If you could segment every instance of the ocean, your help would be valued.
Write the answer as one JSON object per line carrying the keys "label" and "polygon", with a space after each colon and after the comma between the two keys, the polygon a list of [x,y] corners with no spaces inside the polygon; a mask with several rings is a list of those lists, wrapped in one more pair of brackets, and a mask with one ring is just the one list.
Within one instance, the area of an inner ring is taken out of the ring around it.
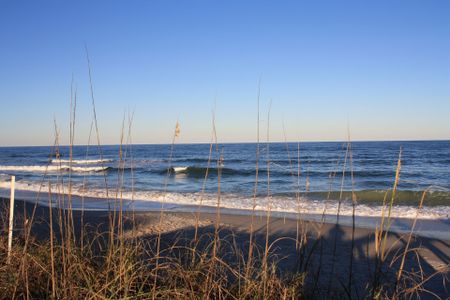
{"label": "ocean", "polygon": [[[413,218],[420,219],[418,230],[431,236],[450,234],[450,141],[392,141],[386,142],[352,142],[348,148],[348,142],[259,143],[259,156],[256,143],[222,144],[214,145],[202,144],[146,145],[74,146],[71,160],[69,147],[5,147],[0,148],[0,196],[9,196],[10,175],[16,175],[16,193],[18,198],[48,204],[49,189],[54,194],[71,192],[74,196],[72,205],[74,209],[104,210],[113,208],[118,199],[123,199],[123,209],[149,210],[162,209],[181,211],[195,211],[201,204],[201,210],[213,212],[220,198],[220,207],[227,213],[250,214],[254,206],[257,213],[264,215],[269,209],[273,215],[294,218],[300,216],[305,219],[349,223],[354,210],[358,227],[376,227],[383,212],[383,200],[387,192],[387,202],[391,201],[390,191],[394,186],[398,159],[401,151],[401,171],[391,216],[399,221],[392,227],[406,231]],[[423,191],[427,191],[422,209],[417,209]],[[68,205],[53,197],[53,205]]]}

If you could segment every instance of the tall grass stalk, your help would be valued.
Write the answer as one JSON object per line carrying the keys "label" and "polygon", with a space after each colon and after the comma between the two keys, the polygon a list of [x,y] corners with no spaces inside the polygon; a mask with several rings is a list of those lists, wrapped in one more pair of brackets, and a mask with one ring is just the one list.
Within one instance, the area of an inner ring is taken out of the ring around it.
{"label": "tall grass stalk", "polygon": [[[212,244],[212,250],[210,262],[210,266],[206,277],[204,289],[207,298],[209,298],[214,289],[210,288],[215,284],[216,273],[217,253],[220,246],[220,240],[219,235],[220,223],[221,211],[220,213],[221,205],[221,162],[223,159],[223,152],[219,155],[221,156],[217,155],[216,167],[217,165],[217,192],[216,213],[216,217],[214,225],[214,234]],[[215,147],[216,154],[219,154],[218,142],[216,126],[215,117],[215,109],[214,111],[212,121],[213,135]]]}
{"label": "tall grass stalk", "polygon": [[256,145],[255,168],[255,175],[253,192],[252,201],[252,206],[251,219],[249,233],[249,243],[247,263],[246,274],[246,278],[250,278],[250,270],[252,269],[253,261],[254,239],[254,224],[256,204],[258,193],[259,170],[260,148],[260,103],[261,79],[258,82],[257,102],[256,131]]}
{"label": "tall grass stalk", "polygon": [[168,181],[171,174],[172,162],[174,148],[175,142],[180,130],[178,120],[177,120],[172,139],[169,155],[168,168],[166,174],[164,183],[164,187],[163,198],[161,202],[161,207],[159,219],[159,225],[156,246],[156,252],[154,281],[152,292],[152,299],[155,299],[156,295],[157,281],[158,277],[158,273],[161,249],[160,248],[161,244],[162,226],[164,215],[164,204],[165,204]]}
{"label": "tall grass stalk", "polygon": [[263,293],[263,297],[266,298],[267,291],[268,277],[269,240],[270,232],[270,228],[271,208],[272,210],[271,203],[270,180],[270,145],[269,147],[270,141],[270,122],[271,102],[270,100],[267,116],[267,121],[266,144],[266,157],[267,179],[267,205],[266,224],[266,228],[265,247],[263,259],[263,280],[264,286]]}
{"label": "tall grass stalk", "polygon": [[[212,112],[212,119],[211,121],[212,123],[211,138],[209,146],[208,159],[204,177],[203,180],[201,191],[199,202],[197,208],[195,223],[194,242],[194,250],[198,240],[198,231],[199,227],[200,211],[202,206],[208,178],[210,169],[213,151],[213,144],[217,144],[217,140],[215,126],[215,107]],[[193,256],[193,263],[194,261],[194,257],[196,256]]]}
{"label": "tall grass stalk", "polygon": [[[291,157],[289,146],[286,135],[285,127],[283,121],[283,133],[287,156],[289,165],[288,170],[295,183],[294,185],[295,189],[295,195],[297,207],[296,230],[296,250],[299,251],[301,250],[303,245],[306,241],[306,229],[302,221],[301,216],[301,202],[300,187],[301,171],[300,148],[300,142],[297,142],[297,157],[296,155],[297,162],[296,171],[294,174],[294,168]],[[302,229],[301,239],[300,237],[300,228]]]}
{"label": "tall grass stalk", "polygon": [[382,228],[383,229],[380,229],[384,231],[384,235],[382,244],[381,249],[381,257],[383,261],[385,257],[385,252],[387,237],[391,225],[392,219],[391,220],[392,207],[393,207],[400,178],[401,167],[402,149],[400,149],[397,164],[395,178],[394,185],[392,190],[391,199],[388,207],[387,224],[386,229]]}
{"label": "tall grass stalk", "polygon": [[51,272],[52,294],[52,298],[55,299],[56,297],[56,284],[57,280],[55,274],[55,264],[54,243],[53,222],[52,196],[51,185],[50,179],[48,182],[48,199],[49,215],[50,243],[50,250]]}
{"label": "tall grass stalk", "polygon": [[[375,263],[374,274],[372,282],[372,287],[371,296],[374,298],[379,298],[381,290],[381,276],[382,272],[381,268],[385,261],[387,253],[386,248],[387,236],[388,236],[391,223],[391,214],[392,208],[394,204],[396,193],[400,178],[401,166],[402,152],[402,148],[400,148],[397,163],[394,182],[391,192],[389,205],[387,201],[389,194],[389,190],[387,190],[384,196],[382,212],[379,229],[375,229]],[[388,209],[388,213],[386,217],[386,209]],[[387,225],[385,226],[386,221]]]}
{"label": "tall grass stalk", "polygon": [[[85,227],[84,224],[85,204],[85,193],[87,189],[87,176],[85,173],[83,177],[82,190],[83,192],[81,196],[81,212],[80,221],[81,225],[80,228],[80,239],[81,249],[85,248],[84,247],[85,232],[84,231]],[[85,154],[85,160],[87,160],[89,156],[89,150],[91,139],[92,131],[94,122],[92,119],[90,126],[87,144]]]}
{"label": "tall grass stalk", "polygon": [[67,251],[69,242],[67,236],[67,222],[65,205],[64,190],[64,182],[62,178],[62,167],[60,152],[60,134],[57,123],[55,117],[54,122],[55,138],[55,142],[54,153],[51,154],[51,157],[55,157],[57,162],[59,166],[59,170],[56,176],[56,191],[58,202],[58,230],[60,234],[61,248],[62,272],[62,276],[61,281],[63,289],[63,297],[68,297],[68,292],[66,288],[67,275],[67,271],[69,263],[67,259],[68,255]]}
{"label": "tall grass stalk", "polygon": [[[322,237],[323,237],[323,229],[325,222],[327,213],[328,203],[330,201],[333,188],[336,177],[339,170],[339,166],[341,162],[343,154],[340,153],[344,151],[340,151],[333,170],[329,173],[328,188],[327,196],[325,200],[326,202],[323,210],[321,215],[321,219],[318,225],[317,233],[317,239],[319,246],[319,261],[317,270],[314,275],[314,281],[313,294],[315,294],[318,289],[319,279],[321,275],[322,267],[324,244]],[[312,256],[312,251],[310,251],[309,256]],[[341,150],[344,150],[343,146]]]}
{"label": "tall grass stalk", "polygon": [[428,189],[427,189],[423,191],[417,210],[416,215],[416,216],[413,221],[410,232],[408,236],[407,242],[403,252],[399,269],[397,273],[394,292],[393,299],[394,297],[398,291],[397,290],[398,285],[402,277],[407,253],[408,253],[410,245],[419,215],[421,210],[428,191]]}
{"label": "tall grass stalk", "polygon": [[[125,150],[125,160],[129,158],[130,165],[131,187],[131,202],[132,210],[131,208],[132,216],[132,232],[133,240],[135,237],[136,222],[135,205],[135,182],[134,165],[134,161],[132,147],[132,128],[134,117],[134,110],[132,113],[128,112],[128,130],[126,144],[127,146]],[[125,163],[122,171],[122,175],[124,175],[125,171]]]}
{"label": "tall grass stalk", "polygon": [[[97,144],[100,158],[100,162],[103,169],[104,167],[103,154],[103,150],[101,146],[100,133],[99,131],[97,115],[95,101],[93,84],[92,77],[91,65],[87,46],[85,46],[86,56],[88,69],[89,81],[89,88],[91,100],[91,104],[92,108],[94,124],[96,135]],[[107,180],[106,173],[104,173],[104,183],[106,195],[107,199],[109,197],[109,193],[108,184]]]}
{"label": "tall grass stalk", "polygon": [[354,255],[355,241],[356,219],[355,220],[356,214],[356,209],[357,199],[355,191],[354,171],[353,162],[353,151],[351,142],[350,137],[350,131],[348,128],[348,138],[349,152],[350,170],[351,184],[352,218],[351,246],[349,267],[349,271],[347,287],[348,294],[351,299],[352,295],[353,271],[353,263]]}
{"label": "tall grass stalk", "polygon": [[334,280],[335,265],[337,245],[337,240],[338,236],[337,236],[340,224],[339,225],[340,218],[340,214],[341,206],[343,198],[344,185],[345,181],[345,175],[347,167],[347,163],[349,155],[350,143],[348,142],[347,141],[346,146],[342,171],[342,175],[340,189],[338,204],[338,207],[336,219],[336,226],[334,234],[333,243],[331,273],[329,280],[328,288],[328,292],[330,292],[332,288],[333,278]]}

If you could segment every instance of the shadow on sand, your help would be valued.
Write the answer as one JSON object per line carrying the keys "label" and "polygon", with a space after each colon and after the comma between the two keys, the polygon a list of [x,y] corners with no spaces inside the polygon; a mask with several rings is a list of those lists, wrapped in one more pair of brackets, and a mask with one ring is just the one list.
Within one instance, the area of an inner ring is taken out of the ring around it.
{"label": "shadow on sand", "polygon": [[[394,289],[395,280],[407,241],[408,235],[402,236],[396,233],[389,233],[387,240],[388,255],[382,264],[375,254],[374,232],[367,229],[356,229],[352,237],[352,228],[333,224],[321,224],[306,222],[297,227],[297,221],[272,218],[269,225],[270,263],[276,263],[276,272],[283,276],[298,273],[306,273],[305,283],[309,294],[318,298],[345,298],[360,299],[370,297],[373,284],[388,284],[387,290]],[[405,257],[404,276],[400,283],[411,289],[416,285],[419,297],[423,299],[447,298],[449,292],[446,288],[448,272],[450,248],[447,241],[413,236],[409,249],[419,250],[408,252]],[[219,233],[220,248],[220,257],[232,265],[241,263],[247,259],[249,246],[249,231],[250,217],[226,215],[222,215]],[[194,246],[195,229],[192,225],[161,234],[161,248],[164,255],[180,258],[187,257],[184,249]],[[74,232],[79,233],[83,223],[88,228],[87,235],[99,232],[108,232],[108,212],[85,212],[81,224],[81,212],[74,211]],[[32,231],[32,236],[44,241],[49,239],[48,208],[38,206]],[[262,258],[266,241],[266,218],[255,217],[254,227],[255,257]],[[199,228],[198,234],[200,237],[195,244],[196,249],[201,252],[209,251],[215,232],[214,221],[209,225]],[[135,214],[136,228],[146,228],[155,224],[155,220],[159,220],[159,212],[147,212]],[[33,205],[16,201],[16,228],[19,233],[24,219],[31,215]],[[136,237],[150,247],[149,252],[154,252],[156,234],[142,232]],[[125,215],[124,230],[130,232],[133,228],[131,214]],[[195,215],[191,213],[166,213],[171,215],[192,220]],[[201,220],[213,221],[215,216],[211,214],[201,214]],[[54,225],[55,237],[59,237],[59,227]],[[1,223],[5,229],[6,220],[3,215]],[[255,265],[259,264],[261,260],[255,259]],[[53,209],[55,217],[59,213]],[[303,233],[299,235],[297,228]]]}

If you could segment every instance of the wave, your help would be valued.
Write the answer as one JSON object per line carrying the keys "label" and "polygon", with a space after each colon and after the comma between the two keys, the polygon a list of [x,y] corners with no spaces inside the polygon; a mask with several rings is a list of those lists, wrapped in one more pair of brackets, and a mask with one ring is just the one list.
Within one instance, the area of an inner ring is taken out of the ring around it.
{"label": "wave", "polygon": [[21,158],[28,157],[28,155],[24,154],[17,153],[13,153],[9,155],[9,157],[14,158]]}
{"label": "wave", "polygon": [[[222,176],[234,176],[251,177],[256,175],[256,172],[254,168],[243,168],[239,169],[226,167],[217,167],[215,163],[210,168],[195,166],[180,166],[172,167],[169,171],[178,174],[185,174],[190,177],[204,177],[208,169],[209,176],[217,176],[220,169]],[[362,179],[366,178],[371,179],[385,179],[391,182],[392,172],[386,171],[353,171],[353,176],[358,179]],[[272,183],[278,177],[290,178],[294,178],[297,179],[297,170],[294,169],[290,170],[285,168],[281,169],[274,165],[270,170],[271,179]],[[337,178],[342,178],[342,172],[322,171],[303,171],[300,176],[301,178],[310,177],[319,177],[328,178],[332,173]],[[259,176],[266,176],[268,172],[267,168],[259,168],[258,172]],[[167,169],[152,171],[161,174],[167,174]],[[351,174],[347,171],[344,176],[350,178]]]}
{"label": "wave", "polygon": [[[330,199],[334,199],[351,200],[354,193],[357,203],[373,205],[381,205],[386,197],[386,202],[390,202],[392,195],[392,190],[361,190],[356,192],[347,191],[343,191],[341,196],[341,191],[321,192],[310,192],[306,195],[311,199],[317,200]],[[417,190],[397,190],[394,200],[394,205],[403,205],[418,206],[423,195],[423,191]],[[437,206],[441,205],[446,206],[450,206],[450,192],[447,190],[431,190],[426,193],[424,200],[424,206]]]}
{"label": "wave", "polygon": [[172,170],[176,173],[184,172],[189,168],[187,167],[173,167]]}
{"label": "wave", "polygon": [[110,167],[104,167],[100,166],[92,167],[73,167],[73,166],[68,169],[65,170],[69,170],[69,169],[75,172],[97,172],[106,171],[110,169]]}
{"label": "wave", "polygon": [[[210,168],[199,166],[175,166],[170,168],[170,172],[181,173],[194,177],[201,177],[205,176],[206,170],[212,176],[216,175],[220,169],[222,175],[235,176],[255,176],[256,172],[254,168],[241,168],[217,167],[216,163],[212,162]],[[395,173],[391,170],[371,170],[367,171],[361,170],[355,170],[352,175],[356,178],[367,179],[386,179],[390,182]],[[284,167],[277,165],[272,165],[270,169],[270,173],[273,178],[278,177],[297,177],[297,168],[292,168]],[[301,177],[329,177],[331,173],[337,178],[342,178],[342,170],[332,171],[334,170],[324,170],[320,171],[310,170],[306,171],[302,170]],[[259,168],[258,172],[260,176],[266,175],[268,171],[266,166]],[[167,173],[167,169],[151,170],[156,173],[165,174]],[[344,176],[350,179],[351,173],[347,169]],[[411,174],[415,176],[418,174]]]}
{"label": "wave", "polygon": [[7,174],[0,173],[0,181],[9,181],[11,180],[11,176]]}
{"label": "wave", "polygon": [[108,163],[114,161],[111,159],[74,159],[70,160],[66,159],[52,159],[51,162],[54,163],[63,163],[82,164],[95,164]]}
{"label": "wave", "polygon": [[[208,157],[200,158],[195,157],[193,158],[174,158],[173,157],[172,162],[177,163],[197,164],[205,164],[209,162],[210,160],[211,164],[213,164],[217,162],[217,160],[216,158],[212,158],[209,160]],[[241,163],[246,161],[247,160],[239,159],[226,159],[225,163]],[[254,163],[251,164],[254,165]]]}
{"label": "wave", "polygon": [[36,172],[40,173],[49,172],[65,171],[66,172],[70,171],[83,173],[88,172],[99,172],[108,170],[111,167],[94,166],[90,167],[82,166],[78,167],[66,165],[50,165],[46,166],[44,165],[22,166],[10,166],[0,165],[0,171],[19,172],[25,172],[32,173]]}
{"label": "wave", "polygon": [[[269,198],[262,196],[256,198],[256,210],[265,211],[270,205],[271,211],[286,213],[299,213],[303,215],[320,215],[324,214],[332,216],[336,216],[339,210],[339,215],[351,217],[353,213],[353,205],[351,201],[345,200],[340,203],[335,199],[327,200],[310,198],[310,196],[303,196],[299,198],[287,196],[279,196],[275,195]],[[217,205],[217,195],[214,193],[207,193],[203,194],[199,192],[191,193],[151,191],[139,191],[133,192],[129,190],[121,191],[123,200],[135,200],[155,202],[161,202],[182,205],[195,206],[200,205],[213,207]],[[405,218],[412,219],[417,216],[420,219],[443,219],[448,220],[450,213],[450,205],[425,206],[419,210],[415,205],[401,205],[394,203],[391,214],[393,218]],[[92,198],[90,201],[90,207],[95,206],[95,199],[107,199],[114,198],[114,193],[116,189],[110,187],[108,195],[105,189],[97,188],[88,188],[80,184],[74,184],[71,189],[74,196],[82,196]],[[252,211],[254,201],[253,197],[229,193],[221,195],[221,207],[224,208]],[[355,215],[361,217],[381,217],[385,208],[383,205],[359,202],[355,207]],[[16,189],[35,192],[44,191],[48,189],[47,183],[39,184],[35,182],[29,182],[21,181],[16,183]],[[4,181],[0,181],[0,189],[9,189],[9,183]],[[67,186],[56,187],[52,185],[55,190],[63,192],[68,190]]]}
{"label": "wave", "polygon": [[[211,167],[209,168],[205,167],[189,166],[187,167],[177,166],[170,169],[171,172],[179,173],[194,177],[204,177],[207,171],[209,175],[213,176],[218,174],[219,170],[222,175],[237,175],[246,176],[255,174],[255,170],[245,170],[243,169],[239,170],[230,168],[222,167]],[[159,173],[165,173],[168,171],[164,170],[163,171],[159,171]]]}

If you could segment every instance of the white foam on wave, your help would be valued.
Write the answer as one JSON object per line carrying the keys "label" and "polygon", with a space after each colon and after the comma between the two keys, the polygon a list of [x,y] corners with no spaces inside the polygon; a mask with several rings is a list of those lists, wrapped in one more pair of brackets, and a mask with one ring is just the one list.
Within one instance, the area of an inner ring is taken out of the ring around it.
{"label": "white foam on wave", "polygon": [[107,170],[109,167],[96,166],[94,167],[75,167],[73,165],[70,169],[75,172],[98,172]]}
{"label": "white foam on wave", "polygon": [[11,176],[7,174],[0,173],[0,182],[3,181],[9,181],[11,180]]}
{"label": "white foam on wave", "polygon": [[108,169],[108,167],[96,166],[87,167],[87,166],[80,167],[76,167],[67,165],[47,165],[49,166],[44,165],[22,166],[10,166],[0,165],[0,171],[17,172],[26,172],[31,173],[36,172],[40,173],[47,172],[68,171],[71,170],[75,172],[97,172],[104,171]]}
{"label": "white foam on wave", "polygon": [[79,164],[98,164],[111,162],[114,160],[110,159],[71,159],[73,160],[67,159],[54,159],[53,158],[52,163],[63,163],[68,164],[66,163]]}
{"label": "white foam on wave", "polygon": [[[257,197],[255,210],[266,211],[270,207],[271,211],[285,213],[299,213],[302,215],[320,215],[324,214],[334,216],[338,215],[351,217],[353,213],[353,207],[351,202],[343,201],[339,207],[338,201],[334,200],[314,200],[302,198],[299,202],[294,198],[281,196],[272,198],[262,197]],[[217,203],[217,195],[213,194],[189,193],[179,193],[169,192],[165,193],[158,191],[137,191],[133,193],[130,191],[121,191],[123,200],[137,200],[161,202],[173,204],[195,206],[201,204],[204,206],[216,207]],[[391,216],[394,218],[403,218],[412,219],[417,217],[419,219],[448,219],[450,215],[450,206],[440,206],[424,207],[418,212],[418,207],[393,205]],[[225,208],[243,210],[252,210],[253,206],[253,198],[240,195],[228,194],[221,194],[221,207]],[[105,189],[86,189],[80,184],[76,184],[72,186],[72,194],[76,196],[82,196],[92,198],[108,199]],[[383,207],[379,205],[356,204],[355,211],[356,216],[365,217],[381,217],[383,213]],[[41,184],[30,182],[20,181],[16,183],[16,189],[35,192],[48,190],[47,184]],[[53,185],[54,192],[59,192],[63,193],[68,190],[67,186],[57,186]],[[0,181],[0,188],[5,189],[9,189],[9,182],[4,181]],[[114,197],[115,188],[109,189],[109,198]]]}

